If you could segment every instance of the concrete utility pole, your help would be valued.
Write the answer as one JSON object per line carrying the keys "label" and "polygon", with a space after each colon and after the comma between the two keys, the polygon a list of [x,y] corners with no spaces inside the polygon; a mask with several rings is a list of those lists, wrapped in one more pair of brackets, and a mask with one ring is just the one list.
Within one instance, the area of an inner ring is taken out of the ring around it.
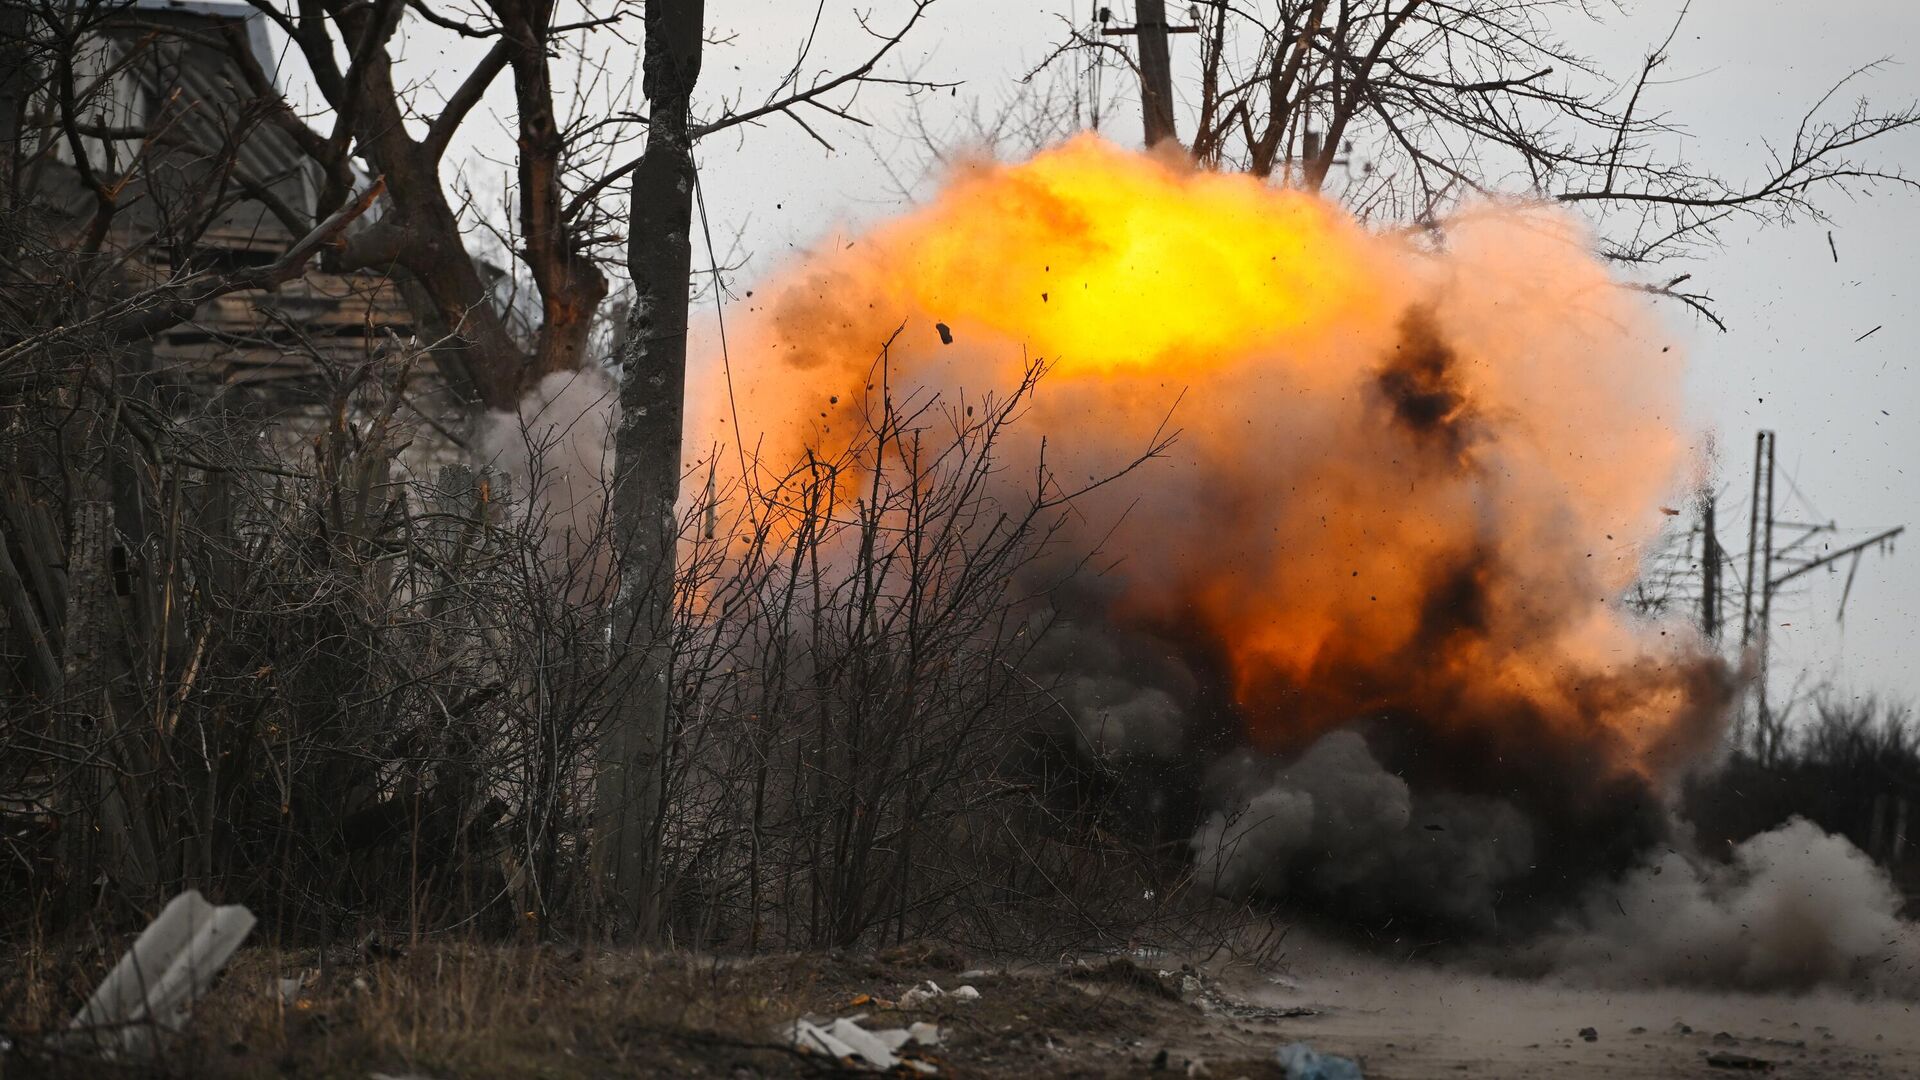
{"label": "concrete utility pole", "polygon": [[1770,580],[1774,558],[1776,434],[1770,431],[1762,432],[1765,444],[1765,519],[1763,527],[1761,577],[1762,592],[1758,620],[1758,652],[1759,676],[1757,716],[1762,732],[1772,732],[1769,699],[1770,650],[1772,590]]}
{"label": "concrete utility pole", "polygon": [[1702,565],[1701,627],[1708,640],[1718,642],[1721,633],[1722,619],[1722,594],[1721,581],[1722,565],[1725,555],[1718,541],[1716,523],[1716,497],[1703,492],[1701,499],[1702,532],[1703,536]]}
{"label": "concrete utility pole", "polygon": [[1174,116],[1168,35],[1197,32],[1197,27],[1189,26],[1174,27],[1167,25],[1164,0],[1135,0],[1136,25],[1132,27],[1102,28],[1103,36],[1138,36],[1138,62],[1142,86],[1142,101],[1145,143],[1150,147],[1164,141],[1178,141]]}
{"label": "concrete utility pole", "polygon": [[[1763,430],[1757,433],[1753,481],[1749,505],[1750,509],[1749,533],[1746,556],[1746,573],[1743,585],[1742,626],[1741,644],[1743,648],[1750,643],[1754,630],[1752,605],[1756,578],[1756,555],[1758,548],[1758,532],[1761,515],[1761,492],[1763,464],[1770,459],[1766,451],[1773,432]],[[1771,469],[1767,473],[1767,487],[1770,492],[1772,484]],[[1770,504],[1766,516],[1771,519]]]}
{"label": "concrete utility pole", "polygon": [[[1741,646],[1755,648],[1757,668],[1757,722],[1763,736],[1773,732],[1768,689],[1773,597],[1781,588],[1817,568],[1833,566],[1844,558],[1852,561],[1840,605],[1842,618],[1861,557],[1873,548],[1887,546],[1904,531],[1904,525],[1881,531],[1860,541],[1814,557],[1795,552],[1816,537],[1839,531],[1836,522],[1821,524],[1778,520],[1775,510],[1776,462],[1776,433],[1764,430],[1757,433],[1745,574]],[[1712,530],[1712,509],[1709,503],[1705,510],[1709,552],[1719,548]],[[1800,534],[1776,549],[1776,529]],[[1717,598],[1718,580],[1711,578],[1705,592]],[[1756,590],[1759,608],[1755,612]]]}

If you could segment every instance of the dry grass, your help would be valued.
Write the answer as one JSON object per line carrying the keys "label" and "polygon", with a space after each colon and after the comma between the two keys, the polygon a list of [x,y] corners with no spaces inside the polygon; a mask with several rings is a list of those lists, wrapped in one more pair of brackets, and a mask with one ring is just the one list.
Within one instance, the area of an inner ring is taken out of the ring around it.
{"label": "dry grass", "polygon": [[[933,948],[859,957],[816,953],[729,960],[675,953],[594,953],[535,946],[510,947],[432,944],[381,959],[262,947],[244,949],[165,1060],[152,1070],[118,1070],[126,1076],[283,1077],[366,1077],[376,1072],[437,1078],[663,1076],[798,1076],[836,1073],[835,1064],[790,1050],[778,1030],[797,1016],[870,1015],[872,1027],[936,1020],[949,1034],[935,1055],[947,1076],[1135,1075],[1150,1064],[1160,1038],[1194,1030],[1199,1011],[1138,980],[1067,979],[1050,970],[968,976],[983,996],[973,1004],[937,1000],[905,1011],[891,1005],[905,989],[927,979],[955,986],[952,950]],[[51,1053],[36,1033],[57,1030],[104,966],[96,949],[53,957],[44,949],[16,953],[0,988],[0,1023],[27,1052],[7,1062],[4,1077],[113,1075],[95,1061]],[[302,990],[288,1003],[274,992],[282,978],[303,979]],[[1250,1061],[1224,1075],[1272,1076],[1264,1062]]]}

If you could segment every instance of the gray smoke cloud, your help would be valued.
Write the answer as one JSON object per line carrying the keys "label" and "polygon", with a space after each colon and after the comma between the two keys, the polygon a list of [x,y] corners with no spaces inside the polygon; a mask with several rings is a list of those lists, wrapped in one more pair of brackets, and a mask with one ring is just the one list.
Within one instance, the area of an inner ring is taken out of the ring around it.
{"label": "gray smoke cloud", "polygon": [[1805,819],[1796,819],[1735,846],[1727,862],[1711,861],[1670,847],[1651,853],[1618,882],[1596,886],[1559,926],[1520,953],[1527,964],[1575,980],[1606,985],[1666,985],[1798,991],[1822,986],[1920,996],[1920,928],[1899,918],[1903,898],[1885,871],[1845,838],[1827,833]]}
{"label": "gray smoke cloud", "polygon": [[1023,667],[1048,685],[1070,717],[1072,742],[1081,753],[1098,760],[1165,760],[1184,750],[1197,686],[1185,665],[1164,655],[1167,650],[1141,635],[1125,633],[1102,622],[1059,621],[1050,626]]}
{"label": "gray smoke cloud", "polygon": [[1694,853],[1678,842],[1651,849],[1616,879],[1594,882],[1543,930],[1520,934],[1495,919],[1503,889],[1533,870],[1536,832],[1519,808],[1495,798],[1418,791],[1380,765],[1360,733],[1343,730],[1329,733],[1288,764],[1241,750],[1214,763],[1205,782],[1220,804],[1198,828],[1190,843],[1201,882],[1220,895],[1295,900],[1363,919],[1398,913],[1431,916],[1466,930],[1498,935],[1473,954],[1495,969],[1601,986],[1677,986],[1750,991],[1803,991],[1821,988],[1920,997],[1920,927],[1899,917],[1904,899],[1886,871],[1846,839],[1799,818],[1733,846],[1724,861]]}
{"label": "gray smoke cloud", "polygon": [[611,550],[607,534],[607,501],[613,461],[612,434],[617,417],[618,394],[611,374],[598,367],[548,374],[541,379],[513,412],[491,411],[479,420],[471,450],[476,463],[509,476],[515,509],[541,536],[542,548],[554,558],[569,560],[571,594],[583,599],[595,593],[611,568]]}
{"label": "gray smoke cloud", "polygon": [[1533,832],[1525,816],[1513,806],[1497,799],[1448,793],[1420,793],[1380,765],[1359,733],[1342,729],[1323,736],[1295,761],[1282,765],[1245,751],[1225,757],[1212,768],[1206,789],[1224,796],[1224,805],[1206,818],[1190,842],[1202,881],[1221,895],[1278,897],[1301,896],[1363,916],[1406,910],[1489,931],[1497,925],[1495,910],[1503,886],[1526,874],[1533,860]]}

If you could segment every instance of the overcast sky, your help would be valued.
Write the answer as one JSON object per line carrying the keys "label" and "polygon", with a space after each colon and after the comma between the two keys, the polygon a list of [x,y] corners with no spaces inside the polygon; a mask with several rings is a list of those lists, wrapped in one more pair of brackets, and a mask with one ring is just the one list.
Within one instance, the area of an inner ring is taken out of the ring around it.
{"label": "overcast sky", "polygon": [[[1839,522],[1843,529],[1920,522],[1920,379],[1914,353],[1920,260],[1920,195],[1887,187],[1872,195],[1823,195],[1831,220],[1765,231],[1739,225],[1726,230],[1723,247],[1684,267],[1715,295],[1731,330],[1721,334],[1675,306],[1664,313],[1691,354],[1690,403],[1702,446],[1716,444],[1724,543],[1743,549],[1753,433],[1762,426],[1778,432],[1781,517]],[[1866,62],[1891,61],[1857,85],[1878,104],[1897,109],[1920,95],[1920,6],[1907,0],[1695,0],[1654,103],[1689,132],[1685,160],[1731,178],[1755,176],[1764,168],[1767,141],[1787,141],[1800,116],[1833,82]],[[900,95],[869,91],[859,103],[876,130],[821,126],[837,149],[830,154],[793,124],[777,120],[707,141],[700,152],[705,193],[717,234],[738,235],[746,263],[733,281],[742,290],[802,249],[899,209],[903,203],[868,142],[887,150],[905,121]],[[1920,639],[1920,534],[1889,558],[1873,555],[1861,566],[1842,625],[1835,621],[1844,574],[1814,573],[1775,603],[1776,700],[1801,679],[1830,681],[1850,693],[1884,692],[1920,702],[1920,671],[1910,660]],[[922,104],[935,126],[955,120],[977,101],[992,105],[1063,36],[1063,13],[1085,20],[1088,3],[942,0],[901,51],[890,71],[963,84]],[[707,0],[714,35],[731,41],[709,48],[701,81],[703,111],[715,113],[723,95],[755,104],[790,65],[814,11],[799,0]],[[1628,78],[1645,48],[1664,37],[1681,5],[1673,0],[1628,0],[1602,24],[1570,17],[1557,24],[1566,43]],[[841,69],[871,50],[844,0],[829,0],[810,69]],[[446,79],[467,61],[462,44],[421,41],[408,47],[415,79]],[[1876,162],[1920,174],[1920,134],[1892,138],[1871,152]],[[1102,128],[1120,140],[1138,140],[1136,101],[1130,91]],[[476,115],[468,153],[501,156],[501,130]],[[1175,81],[1190,88],[1198,75],[1192,39],[1174,39]],[[860,0],[876,26],[894,26],[910,5],[902,0]],[[503,79],[489,101],[501,113],[512,107]],[[638,57],[615,49],[615,67]]]}

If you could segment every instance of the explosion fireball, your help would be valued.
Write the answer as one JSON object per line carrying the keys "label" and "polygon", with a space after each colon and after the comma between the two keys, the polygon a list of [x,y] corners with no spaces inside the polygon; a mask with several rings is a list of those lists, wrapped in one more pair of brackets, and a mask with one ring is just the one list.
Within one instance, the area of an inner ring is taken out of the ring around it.
{"label": "explosion fireball", "polygon": [[1119,560],[1096,587],[1057,602],[1068,622],[1045,652],[1091,752],[1184,776],[1197,801],[1195,849],[1227,888],[1312,895],[1473,921],[1490,918],[1499,895],[1572,884],[1572,864],[1614,870],[1663,831],[1662,786],[1714,746],[1735,679],[1684,627],[1652,627],[1621,610],[1621,598],[1689,465],[1678,400],[1681,363],[1639,295],[1609,277],[1574,219],[1539,205],[1480,205],[1427,232],[1371,230],[1325,199],[1080,138],[1021,163],[966,166],[930,204],[805,260],[759,290],[727,392],[717,371],[694,398],[695,432],[739,432],[764,458],[785,459],[852,429],[881,344],[900,329],[887,358],[890,381],[957,397],[1014,384],[1034,356],[1050,364],[1024,430],[1061,476],[1093,475],[1132,458],[1171,412],[1181,435],[1164,462],[1086,497],[1087,537]]}

